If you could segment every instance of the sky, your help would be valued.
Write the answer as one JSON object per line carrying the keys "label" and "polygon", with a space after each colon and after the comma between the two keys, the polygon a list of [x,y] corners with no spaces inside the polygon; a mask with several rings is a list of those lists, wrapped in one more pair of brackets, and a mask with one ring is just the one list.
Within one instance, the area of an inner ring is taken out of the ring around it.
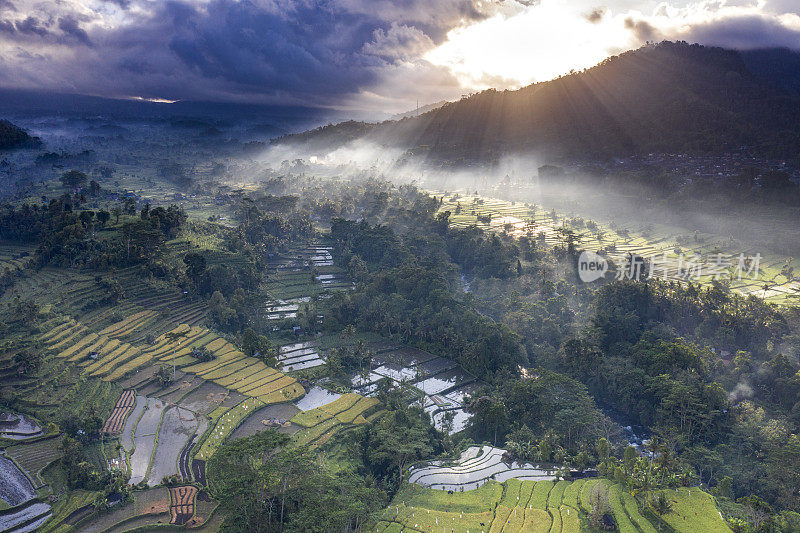
{"label": "sky", "polygon": [[648,41],[679,40],[742,49],[780,46],[800,50],[800,0],[416,0],[0,0],[0,87],[161,101],[188,100],[221,101],[316,106],[346,111],[379,114],[401,112],[431,102],[454,99],[485,88],[512,89],[592,66],[609,56],[641,46]]}

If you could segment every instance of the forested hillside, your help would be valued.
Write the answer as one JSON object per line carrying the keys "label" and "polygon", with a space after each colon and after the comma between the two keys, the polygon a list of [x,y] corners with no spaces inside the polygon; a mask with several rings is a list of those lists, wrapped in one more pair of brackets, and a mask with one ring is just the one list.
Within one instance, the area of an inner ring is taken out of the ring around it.
{"label": "forested hillside", "polygon": [[505,153],[533,152],[566,157],[617,156],[653,152],[706,153],[732,151],[745,147],[768,156],[796,157],[798,134],[794,126],[800,118],[800,107],[796,96],[762,76],[753,75],[753,70],[760,68],[759,56],[749,55],[747,65],[739,52],[682,43],[662,42],[609,58],[593,68],[512,91],[487,90],[416,117],[377,125],[364,124],[357,128],[352,122],[282,138],[275,142],[308,144],[318,146],[348,142],[361,129],[363,138],[383,144],[408,148],[433,160],[463,161],[490,161]]}
{"label": "forested hillside", "polygon": [[40,144],[39,138],[31,137],[26,131],[6,120],[0,120],[0,150],[31,146],[36,146]]}

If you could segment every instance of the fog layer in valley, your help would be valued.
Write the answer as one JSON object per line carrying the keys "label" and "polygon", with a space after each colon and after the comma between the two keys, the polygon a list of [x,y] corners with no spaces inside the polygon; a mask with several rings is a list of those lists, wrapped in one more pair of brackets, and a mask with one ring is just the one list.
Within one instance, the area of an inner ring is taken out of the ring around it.
{"label": "fog layer in valley", "polygon": [[535,206],[546,211],[554,209],[562,216],[592,219],[600,223],[635,228],[644,234],[668,232],[674,237],[709,234],[725,241],[727,245],[743,249],[755,246],[766,252],[800,254],[800,244],[794,237],[792,229],[798,210],[793,203],[777,201],[768,195],[763,177],[754,177],[748,183],[746,173],[772,172],[779,163],[751,158],[735,165],[740,171],[711,176],[697,174],[702,165],[720,167],[719,163],[702,159],[682,171],[665,171],[670,162],[661,165],[636,162],[625,168],[627,162],[600,163],[589,161],[554,163],[537,154],[503,156],[496,164],[458,168],[427,164],[408,151],[357,140],[335,149],[308,152],[297,146],[275,145],[254,156],[247,174],[230,177],[234,180],[257,181],[267,174],[285,174],[347,179],[374,177],[387,179],[397,184],[412,183],[437,193],[450,192],[476,194]]}
{"label": "fog layer in valley", "polygon": [[791,228],[797,214],[797,203],[785,202],[787,195],[780,192],[779,202],[763,194],[763,172],[780,169],[779,163],[736,154],[694,160],[688,156],[641,157],[607,161],[553,161],[537,153],[506,155],[487,165],[460,166],[426,162],[424,155],[398,147],[356,140],[327,149],[282,142],[274,136],[308,127],[313,118],[293,120],[283,117],[258,114],[226,119],[214,116],[114,117],[100,114],[86,118],[48,114],[22,113],[15,120],[30,133],[43,139],[42,149],[6,152],[0,174],[4,196],[21,194],[29,184],[55,178],[68,169],[76,168],[90,173],[105,167],[122,176],[134,176],[145,181],[164,177],[189,192],[205,183],[235,187],[281,177],[360,179],[383,178],[398,184],[411,183],[435,192],[467,192],[527,204],[568,217],[578,217],[640,230],[674,235],[711,234],[740,250],[755,246],[781,254],[800,255],[800,243],[796,243]]}

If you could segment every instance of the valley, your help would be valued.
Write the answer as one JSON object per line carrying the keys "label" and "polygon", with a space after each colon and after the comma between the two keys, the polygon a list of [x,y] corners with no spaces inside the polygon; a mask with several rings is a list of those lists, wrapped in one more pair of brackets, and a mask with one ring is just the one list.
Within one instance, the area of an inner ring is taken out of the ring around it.
{"label": "valley", "polygon": [[[788,533],[800,530],[800,279],[795,225],[799,210],[796,93],[757,62],[782,56],[663,41],[611,56],[593,67],[507,90],[486,89],[375,122],[331,122],[351,109],[321,98],[318,108],[264,104],[54,94],[35,105],[10,89],[0,107],[13,120],[0,127],[0,395],[0,530],[15,533],[187,531],[208,532],[455,532]],[[403,25],[374,37],[392,41]]]}

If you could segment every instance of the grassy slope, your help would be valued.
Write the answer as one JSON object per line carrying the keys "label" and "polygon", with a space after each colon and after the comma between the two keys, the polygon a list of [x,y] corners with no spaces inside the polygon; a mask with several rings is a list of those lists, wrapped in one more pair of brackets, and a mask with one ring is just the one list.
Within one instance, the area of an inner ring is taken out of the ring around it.
{"label": "grassy slope", "polygon": [[[609,487],[611,504],[620,532],[651,533],[662,528],[648,521],[639,509],[633,496],[619,485],[613,485],[606,480],[579,480],[575,482],[560,481],[556,483],[510,480],[502,484],[491,481],[474,490],[454,493],[409,484],[405,484],[379,518],[378,531],[391,531],[390,527],[426,531],[436,531],[435,527],[446,526],[448,532],[483,531],[551,531],[580,532],[580,522],[587,524],[586,516],[589,510],[588,495],[593,487],[601,483]],[[712,496],[698,489],[681,488],[677,492],[669,489],[668,493],[673,504],[673,511],[662,517],[676,532],[708,531],[722,533],[731,531],[718,513]],[[578,511],[578,498],[584,510]]]}
{"label": "grassy slope", "polygon": [[[618,253],[632,252],[646,257],[653,256],[660,258],[665,254],[670,267],[669,279],[680,281],[675,275],[679,256],[675,251],[679,249],[687,260],[695,255],[710,256],[719,251],[725,257],[737,257],[741,252],[748,256],[754,254],[755,250],[733,248],[725,235],[698,234],[698,240],[687,243],[679,244],[676,239],[678,235],[692,233],[685,229],[663,226],[645,228],[634,226],[612,228],[607,225],[598,223],[602,239],[584,227],[574,228],[581,237],[581,248],[595,250],[615,245]],[[565,218],[563,214],[557,213],[557,221],[550,217],[550,212],[539,207],[532,213],[526,204],[485,197],[445,195],[440,211],[451,211],[450,223],[457,227],[476,225],[481,228],[502,231],[506,228],[504,217],[513,217],[522,221],[518,227],[510,226],[511,233],[524,234],[525,230],[523,222],[533,222],[533,235],[544,233],[547,243],[552,245],[562,241],[555,229],[561,226]],[[765,251],[758,250],[762,257],[757,280],[744,275],[742,280],[735,279],[731,281],[731,289],[746,295],[752,293],[773,303],[786,304],[797,302],[796,290],[800,285],[781,274],[781,267],[787,262],[797,269],[800,265],[800,261]],[[706,260],[698,283],[709,286],[713,278],[710,274],[713,261]],[[479,216],[492,218],[494,222],[486,223],[478,220]],[[763,288],[766,282],[771,288],[765,292]],[[461,213],[455,214],[460,203]],[[663,272],[659,269],[656,273],[660,277]]]}

